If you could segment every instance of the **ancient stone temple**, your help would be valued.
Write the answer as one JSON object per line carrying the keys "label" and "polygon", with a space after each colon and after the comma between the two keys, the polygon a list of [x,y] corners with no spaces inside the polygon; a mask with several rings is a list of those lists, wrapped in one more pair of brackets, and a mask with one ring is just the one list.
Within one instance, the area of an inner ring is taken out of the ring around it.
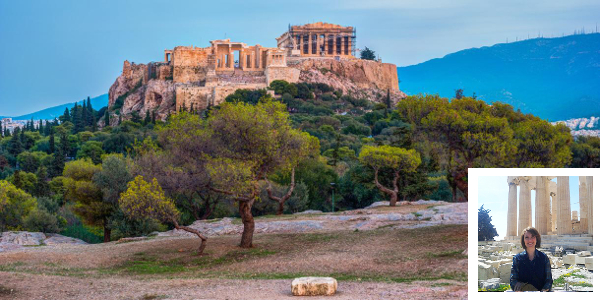
{"label": "ancient stone temple", "polygon": [[288,31],[284,33],[276,39],[278,48],[286,49],[289,56],[306,56],[313,57],[317,56],[328,57],[347,57],[354,56],[356,40],[356,29],[350,26],[346,27],[328,23],[318,22],[309,24],[289,26]]}
{"label": "ancient stone temple", "polygon": [[172,70],[172,79],[175,84],[176,104],[176,109],[193,107],[197,109],[204,109],[208,105],[215,105],[227,95],[232,93],[237,89],[253,89],[266,88],[268,84],[274,80],[285,80],[289,82],[298,82],[299,70],[287,68],[286,54],[283,49],[263,47],[259,45],[250,46],[240,42],[232,42],[228,39],[210,41],[211,47],[179,46],[164,52],[165,62]]}
{"label": "ancient stone temple", "polygon": [[[552,177],[548,176],[509,176],[507,181],[509,185],[507,221],[507,238],[519,237],[523,229],[534,225],[541,235],[547,235],[592,234],[592,209],[592,195],[591,188],[592,176],[579,176],[579,188],[580,220],[576,211],[572,210],[570,201],[569,176]],[[532,224],[531,190],[536,190],[535,205],[535,224]],[[520,190],[517,204],[517,185]],[[557,182],[551,182],[553,178],[557,178]]]}
{"label": "ancient stone temple", "polygon": [[171,112],[186,109],[203,110],[210,106],[218,105],[238,89],[266,89],[273,80],[284,80],[291,83],[324,83],[345,94],[373,101],[381,101],[383,95],[389,93],[393,103],[407,96],[399,90],[396,65],[379,61],[365,60],[354,57],[356,33],[354,28],[319,22],[300,26],[290,26],[287,32],[277,39],[277,47],[267,47],[232,41],[228,39],[212,40],[208,47],[186,46],[178,46],[172,49],[164,50],[164,57],[161,61],[142,64],[125,61],[123,65],[123,71],[109,90],[109,108],[117,107],[120,114],[126,116],[132,113],[143,115],[148,112],[156,115],[164,120]]}

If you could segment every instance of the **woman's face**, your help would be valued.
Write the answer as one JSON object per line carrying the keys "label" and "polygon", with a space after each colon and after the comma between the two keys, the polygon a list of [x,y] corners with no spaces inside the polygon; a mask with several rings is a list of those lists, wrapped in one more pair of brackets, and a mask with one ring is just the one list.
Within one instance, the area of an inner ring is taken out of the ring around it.
{"label": "woman's face", "polygon": [[536,236],[527,231],[524,235],[524,241],[527,248],[535,248],[536,244]]}

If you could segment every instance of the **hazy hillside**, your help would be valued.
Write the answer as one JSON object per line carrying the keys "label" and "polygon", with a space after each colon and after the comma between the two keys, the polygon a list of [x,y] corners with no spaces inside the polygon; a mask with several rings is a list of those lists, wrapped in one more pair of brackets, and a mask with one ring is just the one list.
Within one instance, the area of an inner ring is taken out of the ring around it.
{"label": "hazy hillside", "polygon": [[559,38],[541,38],[460,51],[416,65],[398,68],[400,89],[409,95],[421,93],[437,93],[445,97],[454,97],[454,90],[461,88],[465,90],[464,94],[469,96],[476,92],[478,98],[489,102],[500,101],[510,104],[524,112],[533,114],[553,121],[595,115],[600,113],[600,34],[575,35]]}
{"label": "hazy hillside", "polygon": [[[69,103],[45,109],[39,111],[16,117],[12,117],[13,119],[18,120],[30,119],[33,117],[35,120],[42,119],[50,120],[63,114],[66,108],[72,108],[75,102],[71,102],[73,103]],[[90,99],[92,107],[97,110],[103,107],[108,105],[108,94],[104,94],[97,97]],[[77,102],[81,103],[81,100],[77,101]]]}

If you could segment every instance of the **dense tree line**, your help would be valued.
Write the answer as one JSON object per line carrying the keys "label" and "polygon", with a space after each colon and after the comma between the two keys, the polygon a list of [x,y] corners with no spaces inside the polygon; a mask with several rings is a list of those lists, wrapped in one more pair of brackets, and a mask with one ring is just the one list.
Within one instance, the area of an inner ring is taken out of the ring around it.
{"label": "dense tree line", "polygon": [[[499,103],[489,105],[473,98],[447,99],[431,95],[412,96],[393,106],[387,93],[381,93],[379,103],[353,97],[324,84],[273,81],[269,90],[238,90],[226,98],[226,103],[203,111],[183,107],[164,122],[156,119],[154,114],[125,116],[116,126],[97,127],[108,123],[106,107],[95,111],[87,100],[66,111],[59,119],[41,122],[37,127],[33,120],[11,132],[4,130],[0,142],[0,230],[24,229],[57,232],[97,242],[144,234],[169,228],[182,228],[198,219],[230,216],[241,218],[245,227],[240,245],[247,247],[252,246],[253,216],[280,213],[292,213],[310,209],[331,211],[333,191],[336,196],[334,210],[361,208],[380,200],[403,201],[426,199],[457,201],[468,198],[468,167],[597,167],[600,163],[600,139],[584,137],[573,139],[566,128],[514,110],[510,105]],[[205,248],[206,238],[197,232],[202,241],[199,252]]]}

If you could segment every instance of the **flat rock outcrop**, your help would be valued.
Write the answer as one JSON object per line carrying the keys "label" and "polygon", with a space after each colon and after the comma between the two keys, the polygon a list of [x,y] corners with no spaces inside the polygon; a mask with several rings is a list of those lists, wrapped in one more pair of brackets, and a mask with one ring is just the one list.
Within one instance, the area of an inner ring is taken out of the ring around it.
{"label": "flat rock outcrop", "polygon": [[88,244],[82,240],[57,234],[46,234],[39,232],[13,231],[9,231],[7,232],[0,233],[0,252],[21,249],[26,246],[51,246],[61,244]]}
{"label": "flat rock outcrop", "polygon": [[[429,201],[421,200],[413,203],[432,204],[431,208],[412,213],[390,212],[381,212],[370,209],[362,209],[343,212],[339,214],[317,214],[302,216],[301,220],[292,220],[276,221],[255,219],[255,233],[284,233],[307,232],[319,232],[335,230],[373,230],[384,226],[399,229],[405,229],[418,228],[437,225],[456,224],[467,224],[468,218],[467,209],[468,203],[450,203],[439,201]],[[230,235],[242,234],[243,226],[240,221],[232,218],[224,218],[218,221],[212,220],[199,220],[188,226],[201,232],[207,236]],[[194,235],[186,231],[180,230],[172,230],[160,233],[157,236],[186,236],[193,237]]]}

